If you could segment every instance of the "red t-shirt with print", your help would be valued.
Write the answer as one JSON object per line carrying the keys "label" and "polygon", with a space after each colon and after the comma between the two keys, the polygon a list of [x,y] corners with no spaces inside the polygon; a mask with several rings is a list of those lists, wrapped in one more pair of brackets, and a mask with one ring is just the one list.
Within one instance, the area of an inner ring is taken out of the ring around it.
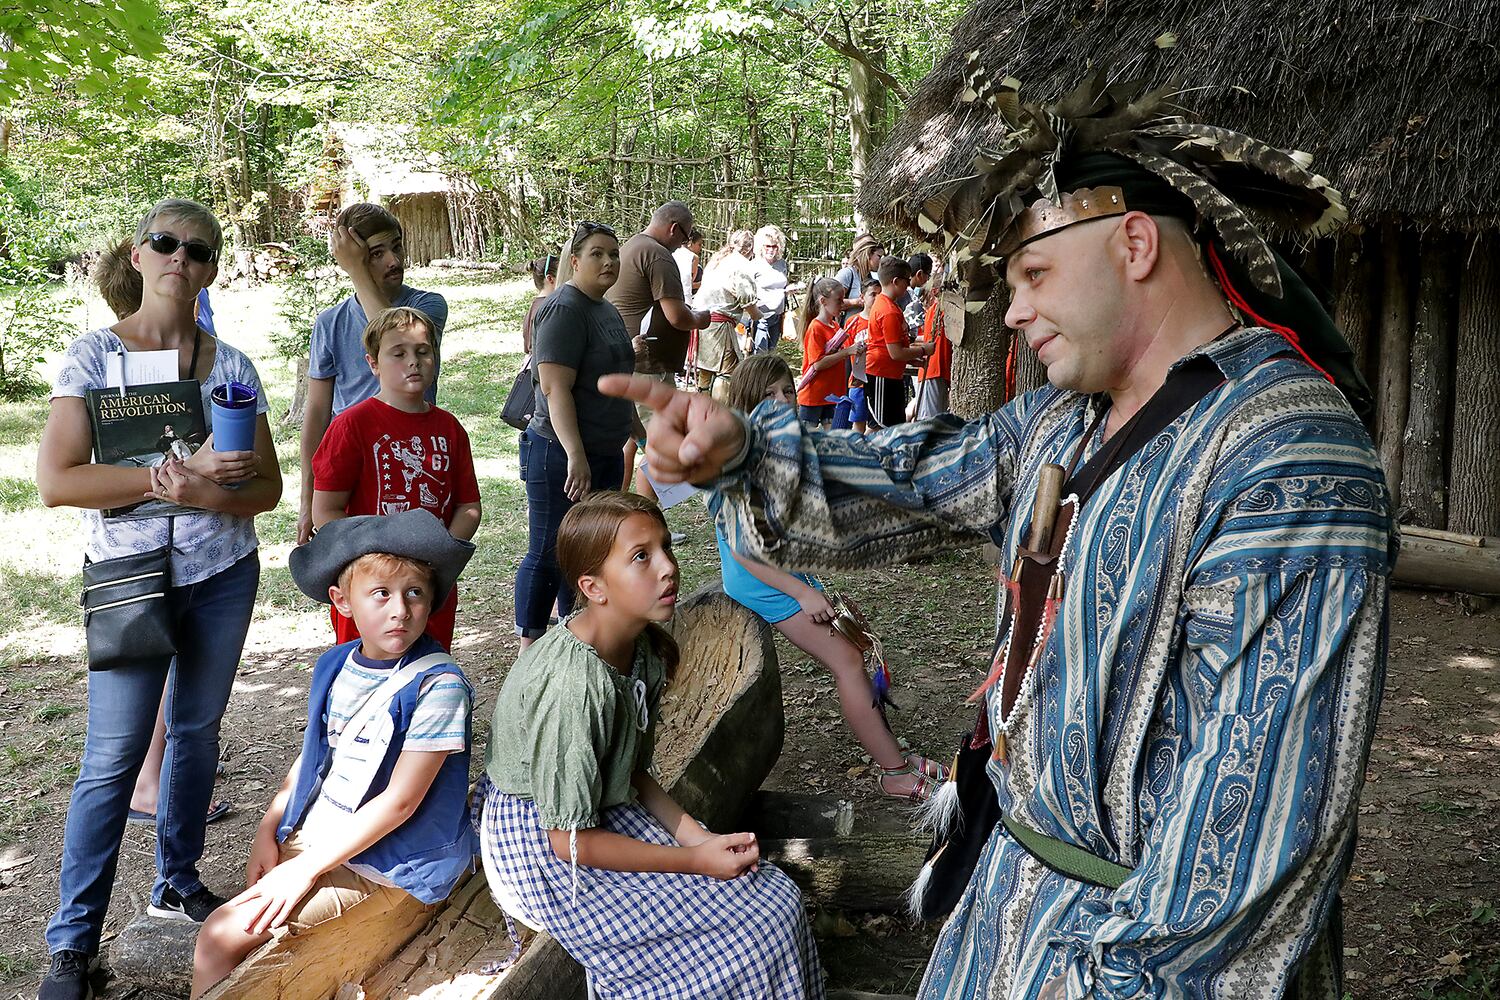
{"label": "red t-shirt with print", "polygon": [[[373,397],[343,411],[332,421],[315,454],[312,465],[315,491],[350,492],[345,508],[348,515],[393,514],[420,507],[429,510],[445,524],[450,526],[457,506],[481,500],[467,434],[453,415],[435,405],[423,413],[407,413]],[[440,608],[433,609],[426,632],[446,648],[450,647],[457,602],[456,588]],[[352,621],[331,610],[340,643],[358,636]]]}
{"label": "red t-shirt with print", "polygon": [[888,296],[883,293],[876,297],[871,320],[866,359],[866,370],[869,375],[893,379],[901,379],[905,372],[906,362],[890,357],[888,347],[893,344],[903,347],[909,346],[907,325],[902,309]]}

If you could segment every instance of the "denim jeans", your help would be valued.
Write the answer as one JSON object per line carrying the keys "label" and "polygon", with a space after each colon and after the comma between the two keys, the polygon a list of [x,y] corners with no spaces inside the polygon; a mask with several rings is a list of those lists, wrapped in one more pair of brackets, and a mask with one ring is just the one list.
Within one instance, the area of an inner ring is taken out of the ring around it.
{"label": "denim jeans", "polygon": [[[571,585],[565,586],[557,563],[556,546],[558,528],[563,517],[573,505],[564,492],[567,470],[567,455],[561,444],[529,430],[523,435],[521,465],[524,470],[528,503],[529,545],[517,571],[515,587],[516,635],[537,639],[545,632],[554,600],[562,614],[570,613],[573,598]],[[618,489],[623,479],[623,446],[606,453],[589,455],[591,490]]]}
{"label": "denim jeans", "polygon": [[755,321],[752,353],[768,353],[774,351],[782,336],[785,313],[779,312]]}
{"label": "denim jeans", "polygon": [[45,932],[49,953],[67,949],[96,954],[113,885],[131,796],[154,730],[157,709],[165,686],[167,739],[157,808],[156,877],[151,900],[158,904],[167,884],[185,897],[203,887],[196,867],[204,849],[205,825],[218,759],[220,722],[229,698],[254,605],[260,570],[258,553],[253,551],[225,570],[199,583],[171,588],[169,595],[178,628],[177,656],[155,663],[89,673],[86,738],[79,776],[74,783],[65,824],[58,907]]}

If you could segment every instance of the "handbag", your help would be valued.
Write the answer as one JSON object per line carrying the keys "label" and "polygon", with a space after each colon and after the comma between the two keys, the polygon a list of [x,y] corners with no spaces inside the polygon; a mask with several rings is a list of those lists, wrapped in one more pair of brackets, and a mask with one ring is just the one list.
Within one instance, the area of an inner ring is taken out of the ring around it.
{"label": "handbag", "polygon": [[535,385],[532,362],[532,357],[527,355],[520,370],[516,375],[502,408],[501,417],[504,422],[518,430],[526,430],[535,412]]}
{"label": "handbag", "polygon": [[84,587],[79,601],[83,607],[89,670],[108,670],[168,659],[176,654],[175,625],[166,594],[171,585],[171,561],[174,518],[168,517],[168,544],[154,550],[95,561],[85,560],[83,571]]}

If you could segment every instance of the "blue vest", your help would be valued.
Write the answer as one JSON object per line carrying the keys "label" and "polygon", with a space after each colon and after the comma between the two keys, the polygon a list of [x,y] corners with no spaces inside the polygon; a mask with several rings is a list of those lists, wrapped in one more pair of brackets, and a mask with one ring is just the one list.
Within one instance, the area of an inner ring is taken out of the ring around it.
{"label": "blue vest", "polygon": [[[369,866],[420,901],[429,904],[443,901],[463,875],[472,870],[479,846],[468,810],[468,777],[472,723],[466,723],[465,750],[447,755],[419,807],[402,825],[348,861],[353,864]],[[309,698],[308,720],[296,782],[276,833],[280,843],[299,825],[315,799],[332,756],[327,737],[328,707],[333,683],[358,639],[331,648],[321,656],[314,667]],[[402,748],[422,683],[433,674],[452,673],[469,684],[455,664],[442,664],[423,672],[400,690],[388,706],[395,729],[391,745],[361,805],[382,792],[387,786]],[[406,653],[409,661],[443,649],[425,634]]]}

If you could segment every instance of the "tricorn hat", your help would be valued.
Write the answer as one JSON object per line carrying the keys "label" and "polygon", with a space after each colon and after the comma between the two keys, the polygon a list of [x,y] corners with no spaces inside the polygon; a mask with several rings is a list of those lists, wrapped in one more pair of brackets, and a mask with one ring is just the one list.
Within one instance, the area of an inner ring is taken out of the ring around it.
{"label": "tricorn hat", "polygon": [[323,526],[308,543],[293,549],[289,559],[290,572],[300,590],[315,601],[330,605],[329,588],[337,584],[339,576],[350,563],[366,554],[383,553],[408,558],[428,564],[434,571],[434,608],[446,599],[475,550],[474,544],[453,537],[438,518],[426,509],[418,508],[391,515],[362,515],[335,520]]}

